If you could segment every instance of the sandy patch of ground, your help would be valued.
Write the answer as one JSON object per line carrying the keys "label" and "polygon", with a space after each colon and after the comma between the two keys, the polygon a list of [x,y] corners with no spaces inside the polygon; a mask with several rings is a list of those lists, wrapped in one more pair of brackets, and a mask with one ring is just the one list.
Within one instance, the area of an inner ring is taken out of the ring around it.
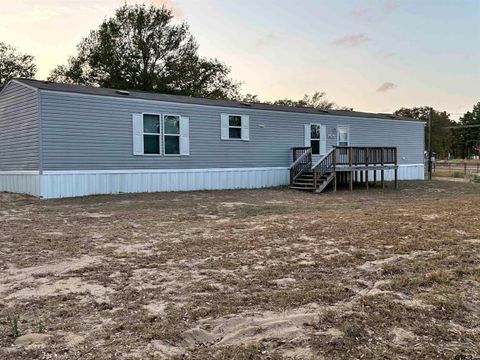
{"label": "sandy patch of ground", "polygon": [[[480,214],[474,211],[480,202],[480,185],[444,182],[407,182],[401,184],[401,191],[377,190],[315,194],[276,189],[126,195],[43,201],[16,195],[0,194],[0,359],[143,359],[147,358],[208,360],[231,359],[324,359],[379,358],[389,353],[399,358],[452,358],[459,354],[480,355],[478,340],[480,332],[480,256],[478,248]],[[18,334],[12,337],[15,320]]]}
{"label": "sandy patch of ground", "polygon": [[24,288],[18,291],[12,293],[5,298],[5,300],[20,299],[27,299],[33,297],[44,297],[69,294],[74,293],[87,293],[93,296],[97,302],[108,302],[108,298],[105,296],[112,291],[103,286],[96,284],[90,284],[77,277],[71,277],[69,278],[63,279],[49,283],[43,283],[36,287],[28,288]]}

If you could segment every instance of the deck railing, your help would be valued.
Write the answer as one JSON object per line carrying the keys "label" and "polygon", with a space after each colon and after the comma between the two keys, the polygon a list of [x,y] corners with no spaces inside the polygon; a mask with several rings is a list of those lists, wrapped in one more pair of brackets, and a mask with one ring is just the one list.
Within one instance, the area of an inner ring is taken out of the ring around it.
{"label": "deck railing", "polygon": [[304,171],[311,169],[312,161],[312,149],[309,147],[292,147],[292,163],[290,167],[290,181],[291,185]]}
{"label": "deck railing", "polygon": [[397,165],[397,147],[334,147],[336,150],[336,160],[335,165],[343,165],[354,166],[361,165],[365,166],[372,165],[378,166],[379,165]]}
{"label": "deck railing", "polygon": [[[336,167],[348,167],[352,168],[361,167],[382,167],[382,175],[383,173],[383,166],[397,165],[397,147],[346,147],[334,146],[330,151],[314,164],[312,164],[312,149],[309,147],[292,147],[292,164],[290,167],[290,183],[292,184],[303,172],[312,170],[313,175],[314,189],[321,177],[327,173],[334,171]],[[355,171],[351,169],[347,171]],[[368,173],[366,175],[368,180]]]}

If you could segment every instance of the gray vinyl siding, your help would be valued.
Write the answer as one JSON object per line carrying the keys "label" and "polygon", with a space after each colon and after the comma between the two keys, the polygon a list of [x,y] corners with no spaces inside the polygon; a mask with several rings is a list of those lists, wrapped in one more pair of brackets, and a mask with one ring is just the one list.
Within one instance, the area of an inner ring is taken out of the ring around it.
{"label": "gray vinyl siding", "polygon": [[37,91],[26,86],[13,82],[7,84],[0,94],[0,171],[14,171],[39,170],[39,136],[38,113],[38,100]]}
{"label": "gray vinyl siding", "polygon": [[[399,163],[418,164],[423,162],[423,122],[344,117],[298,113],[243,109],[228,109],[222,107],[123,99],[104,96],[81,95],[61,92],[41,91],[43,170],[52,170],[174,169],[203,168],[272,167],[288,167],[291,160],[290,146],[304,146],[304,124],[319,123],[327,125],[327,149],[336,144],[336,137],[329,136],[338,125],[349,125],[351,146],[399,146]],[[141,112],[182,115],[190,117],[190,156],[133,156],[132,114]],[[221,140],[221,113],[230,113],[250,116],[250,141]]]}

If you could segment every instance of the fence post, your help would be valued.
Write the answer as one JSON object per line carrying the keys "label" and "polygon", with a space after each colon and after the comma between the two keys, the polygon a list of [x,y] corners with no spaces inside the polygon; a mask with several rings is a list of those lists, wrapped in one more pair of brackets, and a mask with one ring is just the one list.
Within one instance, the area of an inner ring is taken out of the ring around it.
{"label": "fence post", "polygon": [[464,177],[468,176],[467,175],[467,164],[465,161],[464,166]]}

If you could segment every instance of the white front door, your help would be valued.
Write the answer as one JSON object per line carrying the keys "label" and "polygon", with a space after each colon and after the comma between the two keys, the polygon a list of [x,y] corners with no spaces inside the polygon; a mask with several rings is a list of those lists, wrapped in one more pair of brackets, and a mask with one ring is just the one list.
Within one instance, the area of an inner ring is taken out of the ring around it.
{"label": "white front door", "polygon": [[322,156],[326,154],[326,126],[317,123],[305,124],[305,146],[312,147],[312,156],[314,159],[318,159]]}
{"label": "white front door", "polygon": [[349,146],[349,126],[339,125],[337,127],[337,146]]}

